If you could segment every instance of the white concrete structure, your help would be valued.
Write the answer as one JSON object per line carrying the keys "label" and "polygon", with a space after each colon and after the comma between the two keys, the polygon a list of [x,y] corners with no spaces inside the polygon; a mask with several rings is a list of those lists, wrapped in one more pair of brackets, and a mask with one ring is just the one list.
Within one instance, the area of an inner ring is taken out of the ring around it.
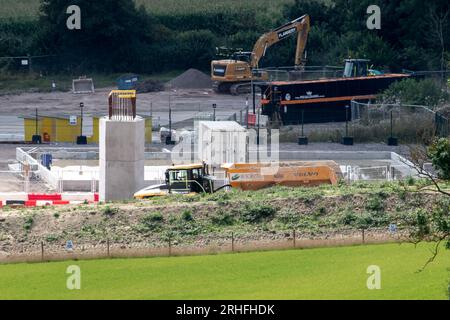
{"label": "white concrete structure", "polygon": [[107,201],[131,199],[136,191],[144,187],[144,180],[145,122],[142,118],[138,117],[134,120],[124,121],[110,120],[107,118],[100,119],[100,147],[99,154],[100,170],[99,193],[100,201]]}
{"label": "white concrete structure", "polygon": [[248,135],[247,130],[236,122],[232,121],[200,121],[199,123],[197,141],[199,160],[204,161],[210,165],[219,166],[225,163],[241,163],[246,162],[248,139]]}

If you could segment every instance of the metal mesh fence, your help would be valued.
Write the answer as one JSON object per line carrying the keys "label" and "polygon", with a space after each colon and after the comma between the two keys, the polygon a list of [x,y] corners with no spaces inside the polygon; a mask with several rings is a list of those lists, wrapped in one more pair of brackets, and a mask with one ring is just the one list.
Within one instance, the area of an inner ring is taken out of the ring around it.
{"label": "metal mesh fence", "polygon": [[43,261],[54,261],[72,259],[96,259],[103,258],[136,257],[179,256],[225,253],[308,248],[346,246],[360,244],[368,244],[398,242],[408,241],[410,229],[400,229],[390,230],[386,228],[352,229],[343,229],[323,230],[315,233],[307,232],[297,229],[272,231],[251,236],[234,232],[230,232],[226,234],[212,233],[200,236],[194,236],[182,239],[174,238],[170,236],[159,237],[152,237],[137,243],[130,243],[111,240],[107,237],[98,240],[85,242],[70,241],[72,246],[67,247],[67,242],[56,239],[50,236],[42,240],[34,239],[34,245],[21,244],[12,246],[3,245],[1,248],[0,263],[34,262]]}
{"label": "metal mesh fence", "polygon": [[[352,101],[351,107],[352,121],[352,127],[354,136],[360,139],[364,138],[362,134],[370,134],[371,136],[380,138],[380,140],[384,140],[388,137],[396,137],[405,142],[424,141],[428,141],[434,136],[438,136],[445,137],[449,135],[450,130],[450,120],[436,112],[425,106],[409,105],[375,104],[363,103]],[[366,128],[372,128],[371,132],[367,132]]]}

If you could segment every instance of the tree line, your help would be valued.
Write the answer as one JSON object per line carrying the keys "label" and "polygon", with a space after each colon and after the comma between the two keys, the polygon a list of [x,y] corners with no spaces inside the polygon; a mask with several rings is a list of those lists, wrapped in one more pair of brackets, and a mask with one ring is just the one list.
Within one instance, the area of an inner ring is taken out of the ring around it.
{"label": "tree line", "polygon": [[[215,58],[215,47],[224,46],[251,50],[254,43],[261,34],[290,20],[307,13],[311,16],[312,26],[307,47],[309,65],[342,65],[342,60],[349,57],[370,59],[377,68],[395,71],[406,70],[442,70],[447,68],[450,60],[449,46],[450,40],[450,6],[448,0],[432,0],[428,1],[408,0],[297,0],[284,6],[282,12],[255,12],[251,7],[237,11],[232,9],[221,12],[183,12],[154,15],[143,7],[137,7],[132,0],[108,0],[100,1],[78,0],[41,0],[40,16],[33,20],[0,20],[0,56],[33,55],[55,55],[55,59],[49,59],[44,67],[49,72],[58,72],[69,70],[97,72],[132,72],[149,73],[194,67],[208,71],[211,60]],[[262,62],[262,66],[288,66],[293,64],[296,40],[290,39],[271,48]],[[68,30],[66,24],[69,15],[65,12],[70,5],[78,5],[81,9],[82,30]],[[368,5],[377,4],[381,10],[381,30],[369,30],[366,25]],[[15,66],[0,60],[0,68],[7,69]]]}

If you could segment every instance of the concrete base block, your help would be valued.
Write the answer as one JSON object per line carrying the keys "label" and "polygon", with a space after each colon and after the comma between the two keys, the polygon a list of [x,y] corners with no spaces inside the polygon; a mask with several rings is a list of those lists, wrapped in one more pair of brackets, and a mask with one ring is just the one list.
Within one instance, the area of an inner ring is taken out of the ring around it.
{"label": "concrete base block", "polygon": [[343,137],[342,140],[341,144],[348,146],[353,146],[354,144],[354,138],[352,137]]}
{"label": "concrete base block", "polygon": [[145,121],[139,117],[132,121],[116,121],[105,118],[100,119],[100,168],[99,197],[100,201],[111,201],[132,199],[134,193],[144,187],[144,181]]}
{"label": "concrete base block", "polygon": [[398,138],[393,137],[389,137],[391,138],[388,138],[388,146],[398,146]]}
{"label": "concrete base block", "polygon": [[298,142],[299,145],[308,145],[309,142],[308,137],[304,136],[300,136],[302,137],[299,137]]}

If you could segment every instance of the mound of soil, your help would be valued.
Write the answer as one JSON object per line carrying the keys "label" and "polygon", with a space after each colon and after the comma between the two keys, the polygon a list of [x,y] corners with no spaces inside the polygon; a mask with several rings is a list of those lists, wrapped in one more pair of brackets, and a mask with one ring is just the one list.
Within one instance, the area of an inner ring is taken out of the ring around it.
{"label": "mound of soil", "polygon": [[210,77],[204,73],[196,69],[190,69],[185,72],[179,76],[171,80],[168,84],[171,88],[182,89],[204,89],[212,87],[212,82]]}
{"label": "mound of soil", "polygon": [[150,79],[139,83],[136,87],[137,93],[142,93],[157,92],[164,91],[164,84],[159,81]]}

